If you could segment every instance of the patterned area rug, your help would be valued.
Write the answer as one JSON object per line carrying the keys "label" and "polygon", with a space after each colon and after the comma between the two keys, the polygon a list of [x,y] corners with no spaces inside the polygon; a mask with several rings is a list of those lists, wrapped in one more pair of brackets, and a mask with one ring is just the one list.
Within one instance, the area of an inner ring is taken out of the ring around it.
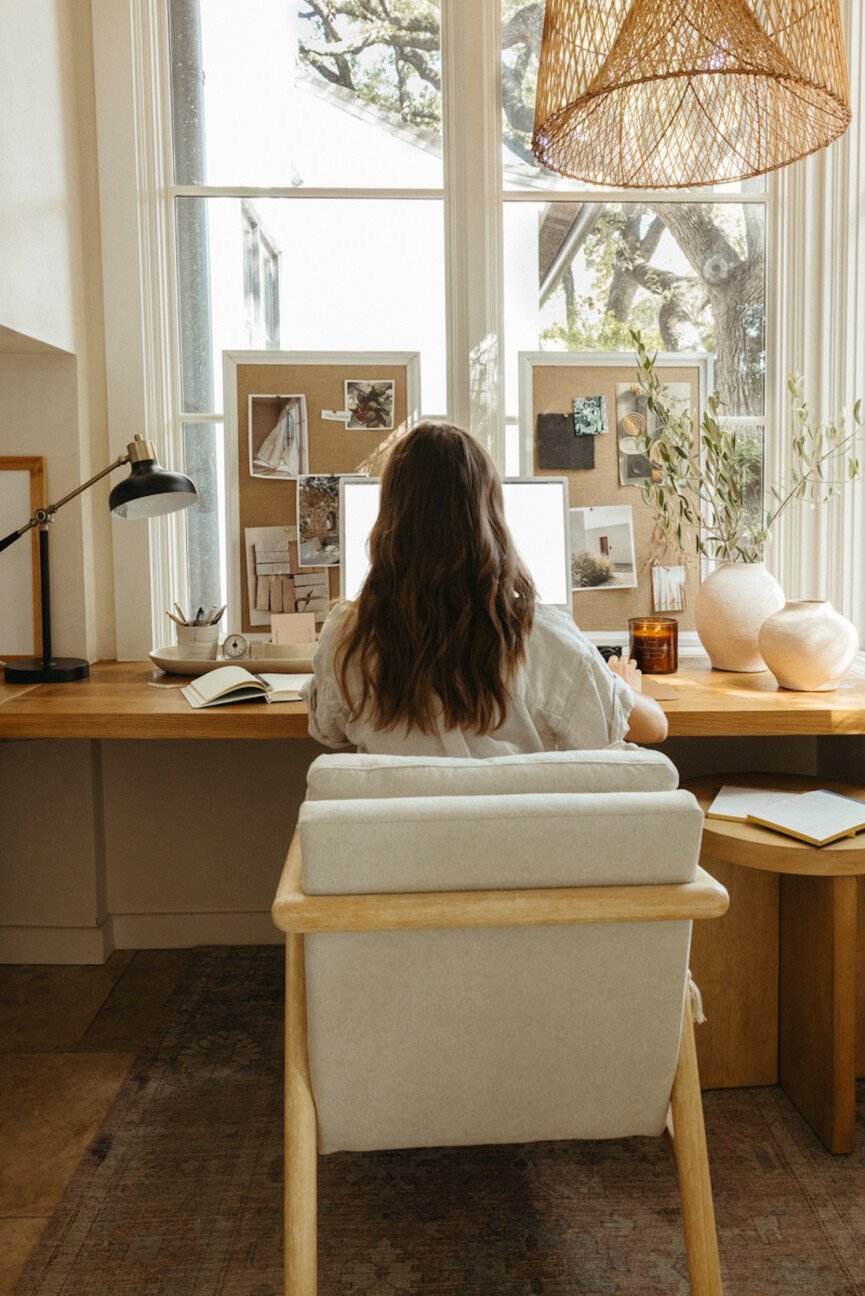
{"label": "patterned area rug", "polygon": [[[231,948],[200,951],[85,1157],[15,1289],[19,1296],[281,1296],[281,1039],[282,962],[279,948]],[[460,1293],[475,1296],[687,1296],[685,1266],[674,1170],[659,1139],[617,1143],[563,1144],[337,1155],[320,1160],[320,1296]],[[856,1155],[831,1158],[778,1090],[755,1089],[709,1093],[705,1102],[726,1296],[848,1296],[865,1291],[865,1093],[861,1093]]]}

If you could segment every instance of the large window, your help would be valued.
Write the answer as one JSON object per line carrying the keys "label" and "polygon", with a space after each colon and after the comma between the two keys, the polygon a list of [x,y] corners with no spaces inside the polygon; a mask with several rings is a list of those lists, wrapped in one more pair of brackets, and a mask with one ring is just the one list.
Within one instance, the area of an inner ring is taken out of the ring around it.
{"label": "large window", "polygon": [[223,350],[419,350],[424,413],[473,419],[512,473],[517,467],[517,354],[522,350],[628,351],[633,323],[658,350],[712,352],[716,384],[729,416],[746,429],[757,482],[767,413],[766,262],[769,205],[763,184],[687,193],[613,193],[562,180],[537,165],[529,150],[544,4],[519,0],[198,0],[137,0],[140,80],[157,105],[168,103],[167,130],[155,129],[138,103],[138,158],[161,157],[169,139],[171,156],[139,182],[140,203],[163,204],[171,253],[159,260],[160,234],[142,256],[151,298],[159,298],[144,356],[170,353],[158,404],[201,492],[201,504],[162,531],[150,559],[171,569],[154,601],[183,584],[192,604],[225,601],[222,354]]}

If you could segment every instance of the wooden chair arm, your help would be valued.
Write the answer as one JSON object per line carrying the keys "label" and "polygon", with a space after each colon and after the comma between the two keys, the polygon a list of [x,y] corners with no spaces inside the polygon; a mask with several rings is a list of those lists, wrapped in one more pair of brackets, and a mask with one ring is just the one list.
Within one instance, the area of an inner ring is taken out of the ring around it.
{"label": "wooden chair arm", "polygon": [[272,910],[273,920],[281,930],[295,933],[450,929],[696,920],[720,917],[728,909],[729,901],[727,890],[699,866],[693,882],[679,884],[362,894],[354,895],[306,895],[302,888],[302,864],[299,831],[295,831]]}

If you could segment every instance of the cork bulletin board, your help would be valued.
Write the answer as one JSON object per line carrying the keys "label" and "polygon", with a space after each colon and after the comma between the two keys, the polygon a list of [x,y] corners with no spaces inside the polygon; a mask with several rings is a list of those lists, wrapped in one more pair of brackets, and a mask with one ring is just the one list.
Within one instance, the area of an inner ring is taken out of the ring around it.
{"label": "cork bulletin board", "polygon": [[[297,538],[297,474],[353,474],[392,430],[420,418],[420,362],[418,353],[321,353],[225,352],[224,357],[228,539],[228,628],[254,633],[269,633],[269,615],[258,615],[251,620],[246,537],[247,528],[282,528],[288,538],[291,571],[304,579],[315,573],[321,580],[326,576],[330,598],[339,596],[339,566],[301,568]],[[298,424],[305,419],[305,454],[285,471],[295,475],[253,476],[253,454],[250,449],[250,411],[253,418],[253,444],[258,444],[257,419],[267,426],[292,397],[303,398],[294,402]],[[357,416],[344,420],[322,417],[327,412],[337,415],[346,410],[347,382],[379,387],[393,383],[392,396],[377,426],[363,426]]]}
{"label": "cork bulletin board", "polygon": [[[637,384],[638,376],[633,354],[532,352],[519,354],[520,401],[520,454],[522,475],[567,476],[570,508],[590,508],[605,510],[612,506],[631,505],[632,511],[636,587],[589,588],[572,592],[573,617],[582,630],[600,632],[625,632],[629,617],[659,611],[654,605],[650,564],[655,527],[651,512],[643,502],[639,485],[621,485],[617,405],[617,387],[621,384]],[[589,398],[604,397],[609,431],[592,437],[594,466],[570,469],[540,466],[538,452],[538,415],[573,415],[575,397]],[[712,390],[712,357],[707,353],[659,354],[656,371],[664,384],[688,384],[693,425],[698,428],[708,393]],[[684,610],[664,614],[677,616],[682,631],[694,630],[693,604],[700,580],[699,562],[690,562],[685,569]],[[681,563],[682,559],[671,555],[661,561]]]}

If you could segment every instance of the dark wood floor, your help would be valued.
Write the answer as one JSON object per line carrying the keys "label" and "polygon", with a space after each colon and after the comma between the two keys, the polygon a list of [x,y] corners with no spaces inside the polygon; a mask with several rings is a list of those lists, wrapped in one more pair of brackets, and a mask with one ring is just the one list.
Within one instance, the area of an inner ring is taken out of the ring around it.
{"label": "dark wood floor", "polygon": [[0,1296],[7,1296],[91,1138],[97,1131],[134,1058],[147,1039],[164,1004],[188,963],[189,951],[117,951],[103,967],[0,966],[0,1148]]}

